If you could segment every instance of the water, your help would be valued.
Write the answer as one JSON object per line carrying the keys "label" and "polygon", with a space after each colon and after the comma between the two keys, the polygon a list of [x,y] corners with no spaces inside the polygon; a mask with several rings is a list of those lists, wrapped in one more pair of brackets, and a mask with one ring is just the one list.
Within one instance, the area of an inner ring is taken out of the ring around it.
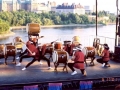
{"label": "water", "polygon": [[[62,28],[61,27],[57,28],[41,28],[40,35],[45,37],[41,39],[40,38],[39,43],[46,43],[51,42],[58,39],[62,41],[67,40],[73,40],[71,39],[75,36],[79,36],[81,40],[81,44],[84,46],[92,46],[93,42],[96,32],[96,27],[66,27]],[[101,42],[102,43],[106,43],[104,42],[108,43],[112,51],[113,49],[114,51],[114,46],[115,30],[115,25],[108,25],[106,26],[102,26],[98,27],[98,37],[100,38]],[[13,38],[16,36],[18,36],[22,38],[24,42],[25,41],[27,41],[28,40],[27,33],[25,30],[21,29],[22,30],[14,30],[12,31],[16,34],[14,36],[10,37],[0,40],[0,43],[6,43],[13,42]],[[104,38],[104,37],[110,37],[108,38]],[[100,36],[105,36],[103,37],[102,37]]]}

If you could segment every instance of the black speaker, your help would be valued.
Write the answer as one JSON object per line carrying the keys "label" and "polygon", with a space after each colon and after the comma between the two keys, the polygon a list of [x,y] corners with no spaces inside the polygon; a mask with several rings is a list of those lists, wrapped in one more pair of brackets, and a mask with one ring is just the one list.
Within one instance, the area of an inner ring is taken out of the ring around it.
{"label": "black speaker", "polygon": [[120,62],[120,46],[116,46],[114,52],[112,56],[113,58],[113,60]]}
{"label": "black speaker", "polygon": [[115,49],[114,54],[120,55],[120,46],[116,46]]}
{"label": "black speaker", "polygon": [[120,37],[120,26],[118,26],[118,31],[117,35],[119,35]]}

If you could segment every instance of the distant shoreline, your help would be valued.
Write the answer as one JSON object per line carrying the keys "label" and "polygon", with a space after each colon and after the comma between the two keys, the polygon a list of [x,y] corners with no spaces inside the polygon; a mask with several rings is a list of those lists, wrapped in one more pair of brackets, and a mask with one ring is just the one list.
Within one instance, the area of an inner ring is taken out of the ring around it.
{"label": "distant shoreline", "polygon": [[10,32],[6,34],[0,34],[0,39],[2,39],[15,35],[15,33],[11,31],[12,32]]}
{"label": "distant shoreline", "polygon": [[[97,25],[95,24],[71,24],[67,25],[51,25],[41,26],[41,28],[49,28],[62,27],[71,27],[75,26],[82,27],[93,27]],[[26,29],[26,26],[14,26],[10,28],[11,30],[20,29]],[[102,24],[98,24],[98,26],[105,26]]]}

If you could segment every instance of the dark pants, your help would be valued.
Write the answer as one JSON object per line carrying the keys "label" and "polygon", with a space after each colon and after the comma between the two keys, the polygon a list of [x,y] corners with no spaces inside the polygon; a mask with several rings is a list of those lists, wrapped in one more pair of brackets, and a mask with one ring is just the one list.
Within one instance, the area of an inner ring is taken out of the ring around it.
{"label": "dark pants", "polygon": [[105,63],[105,65],[108,65],[108,61],[103,61],[103,58],[99,58],[98,60],[97,58],[97,62],[102,64]]}
{"label": "dark pants", "polygon": [[43,56],[40,60],[40,58],[38,59],[33,58],[33,60],[26,65],[26,69],[28,67],[36,61],[40,62],[41,59],[43,59],[47,61],[49,68],[50,66],[50,60]]}
{"label": "dark pants", "polygon": [[[25,58],[32,58],[30,57],[34,58],[34,56],[30,56],[25,53],[29,52],[27,50],[27,48],[24,52],[19,55],[20,59],[19,62],[21,63],[24,57]],[[25,56],[25,54],[26,54],[26,55]]]}
{"label": "dark pants", "polygon": [[19,57],[20,57],[27,53],[27,48],[24,52],[19,55]]}
{"label": "dark pants", "polygon": [[50,60],[45,57],[46,56],[41,56],[41,59],[38,60],[40,61],[42,59],[47,61],[48,66],[50,67]]}
{"label": "dark pants", "polygon": [[[23,55],[27,53],[27,49],[22,53],[21,54],[19,57],[20,57],[20,61],[19,62],[21,63],[24,57],[25,58],[31,58],[32,56],[33,60],[29,63],[28,63],[26,67],[28,67],[36,61],[39,61],[39,63],[41,59],[46,60],[49,67],[50,67],[50,60],[48,59],[43,55],[42,56],[42,51],[39,51],[40,55],[40,56],[37,57],[40,59],[35,59],[35,57],[33,56]],[[38,47],[38,49],[39,49],[39,48]]]}
{"label": "dark pants", "polygon": [[[42,51],[39,50],[40,55],[39,58],[40,58],[39,61],[42,59],[46,61],[47,61],[48,66],[50,67],[50,60],[49,59],[44,56],[46,55],[42,55]],[[38,47],[38,49],[39,49],[39,48]]]}
{"label": "dark pants", "polygon": [[[26,69],[28,67],[36,61],[37,61],[34,57],[33,60],[26,65]],[[38,59],[38,61],[39,61],[39,60]]]}
{"label": "dark pants", "polygon": [[[68,66],[74,73],[75,69],[73,67],[75,63],[68,63]],[[84,70],[86,69],[80,69],[82,74],[84,74]]]}

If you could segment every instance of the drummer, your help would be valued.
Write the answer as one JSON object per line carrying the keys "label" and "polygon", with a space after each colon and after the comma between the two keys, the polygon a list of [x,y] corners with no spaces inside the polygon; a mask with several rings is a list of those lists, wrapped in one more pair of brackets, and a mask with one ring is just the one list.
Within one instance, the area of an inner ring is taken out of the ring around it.
{"label": "drummer", "polygon": [[[47,61],[48,65],[48,69],[52,69],[50,66],[50,60],[44,57],[44,55],[40,54],[42,53],[37,51],[39,51],[37,47],[36,49],[36,47],[33,43],[33,41],[32,43],[33,38],[31,35],[30,39],[26,44],[26,45],[28,49],[27,49],[17,58],[20,58],[20,60],[18,64],[15,66],[21,66],[21,65],[23,58],[31,58],[32,56],[33,60],[29,63],[28,64],[25,68],[21,69],[24,70],[33,63],[37,60],[40,62],[41,59],[43,59]],[[23,54],[28,53],[25,55]],[[30,51],[31,51],[31,52],[30,53]],[[31,53],[32,52],[34,53]],[[37,59],[36,60],[36,58],[37,58]]]}
{"label": "drummer", "polygon": [[34,45],[37,46],[38,44],[39,39],[45,37],[43,36],[39,36],[39,33],[36,37],[35,35],[30,35],[30,38],[32,36],[32,40]]}
{"label": "drummer", "polygon": [[82,44],[79,44],[81,43],[77,41],[73,41],[71,44],[71,41],[68,41],[66,47],[65,45],[64,50],[68,52],[71,57],[73,53],[73,48],[77,46],[81,46],[82,48]]}
{"label": "drummer", "polygon": [[53,68],[50,67],[50,60],[43,56],[41,51],[37,48],[35,46],[35,54],[33,60],[26,65],[22,70],[25,70],[32,64],[36,61],[40,62],[41,59],[43,59],[47,61],[48,65],[48,70]]}
{"label": "drummer", "polygon": [[[19,55],[20,56],[15,59],[19,59],[20,57],[19,63],[15,66],[21,66],[21,65],[23,58],[32,58],[30,57],[34,58],[35,53],[34,50],[35,46],[32,41],[32,37],[33,39],[32,35],[29,40],[28,42],[27,40],[26,47],[27,47],[25,51]],[[24,43],[24,42],[23,41],[23,43]]]}
{"label": "drummer", "polygon": [[87,74],[85,69],[84,60],[84,55],[81,50],[81,48],[82,47],[78,46],[73,49],[75,52],[74,51],[72,58],[70,59],[74,62],[70,63],[68,63],[68,67],[74,72],[70,75],[74,75],[78,73],[77,72],[74,68],[80,69],[82,74],[84,75],[82,76],[86,76]]}

